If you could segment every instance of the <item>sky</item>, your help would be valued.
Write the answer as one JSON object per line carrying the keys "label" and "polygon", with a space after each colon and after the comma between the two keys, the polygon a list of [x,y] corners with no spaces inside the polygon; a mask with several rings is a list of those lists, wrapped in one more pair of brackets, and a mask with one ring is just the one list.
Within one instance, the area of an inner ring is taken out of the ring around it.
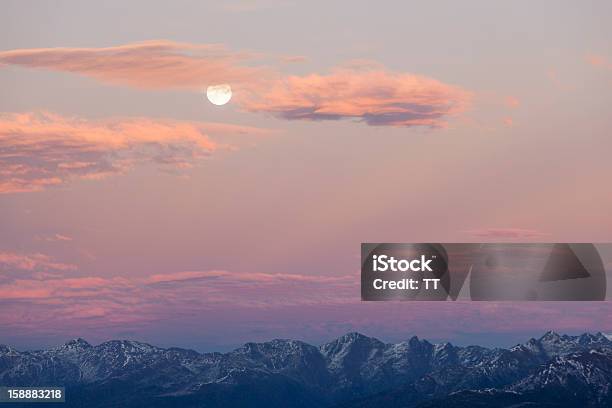
{"label": "sky", "polygon": [[[509,346],[552,329],[563,332],[612,331],[612,303],[361,302],[359,292],[360,242],[612,242],[611,135],[612,67],[610,1],[519,1],[503,3],[483,1],[377,2],[304,2],[276,0],[212,2],[110,1],[10,1],[3,1],[0,16],[0,341],[23,349],[45,347],[79,336],[95,343],[120,337],[201,350],[226,350],[248,341],[295,338],[318,344],[353,330],[394,342],[416,335],[436,341]],[[229,83],[234,91],[230,103],[218,107],[205,100],[206,86]]]}

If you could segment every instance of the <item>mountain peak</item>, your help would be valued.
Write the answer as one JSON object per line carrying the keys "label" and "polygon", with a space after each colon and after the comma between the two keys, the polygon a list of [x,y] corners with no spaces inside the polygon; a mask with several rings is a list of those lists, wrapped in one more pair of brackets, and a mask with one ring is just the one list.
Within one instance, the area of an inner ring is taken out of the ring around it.
{"label": "mountain peak", "polygon": [[449,349],[455,347],[449,342],[441,342],[443,343],[439,343],[435,344],[435,349],[439,350],[444,349]]}
{"label": "mountain peak", "polygon": [[342,344],[367,344],[376,347],[384,347],[385,343],[374,337],[370,337],[360,333],[356,332],[350,332],[345,335],[338,338],[335,342]]}
{"label": "mountain peak", "polygon": [[354,332],[350,332],[329,343],[325,344],[320,347],[321,352],[327,357],[338,358],[342,359],[349,355],[356,353],[359,355],[367,355],[374,350],[383,350],[386,344],[375,338],[366,336],[360,333]]}
{"label": "mountain peak", "polygon": [[552,331],[548,331],[539,339],[542,340],[556,340],[560,338],[561,337],[557,332],[550,330]]}
{"label": "mountain peak", "polygon": [[348,345],[357,344],[374,343],[379,344],[377,343],[384,344],[375,338],[366,336],[366,335],[356,332],[350,332],[346,334],[339,337],[328,344],[329,345],[333,344],[336,345]]}
{"label": "mountain peak", "polygon": [[16,352],[16,350],[11,347],[7,345],[0,344],[0,354],[12,354]]}
{"label": "mountain peak", "polygon": [[88,348],[92,347],[87,341],[82,338],[79,337],[68,341],[64,344],[64,348]]}
{"label": "mountain peak", "polygon": [[411,349],[416,350],[426,351],[429,350],[433,350],[434,346],[431,343],[424,339],[420,339],[416,336],[412,336],[408,341],[407,343]]}
{"label": "mountain peak", "polygon": [[338,340],[349,341],[353,341],[365,339],[370,339],[369,337],[365,335],[358,332],[350,332],[338,338]]}
{"label": "mountain peak", "polygon": [[103,343],[98,346],[100,348],[113,348],[125,350],[138,351],[150,351],[159,350],[158,348],[147,343],[142,342],[133,340],[111,340]]}

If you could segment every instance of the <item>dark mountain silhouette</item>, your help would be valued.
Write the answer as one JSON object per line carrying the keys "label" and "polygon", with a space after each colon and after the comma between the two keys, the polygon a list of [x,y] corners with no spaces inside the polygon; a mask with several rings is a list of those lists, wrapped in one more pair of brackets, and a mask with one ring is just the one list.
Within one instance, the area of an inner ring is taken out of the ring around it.
{"label": "dark mountain silhouette", "polygon": [[532,339],[509,349],[491,349],[478,346],[458,347],[448,343],[434,344],[416,337],[396,344],[388,344],[358,333],[350,333],[319,347],[294,340],[275,340],[263,343],[249,343],[229,353],[202,353],[178,348],[165,349],[134,341],[109,341],[94,347],[82,339],[71,340],[62,346],[46,350],[21,352],[7,346],[0,346],[0,386],[64,386],[67,390],[65,407],[252,407],[315,408],[338,407],[350,408],[383,407],[602,407],[612,406],[612,339],[603,333],[570,336],[549,332],[538,339]]}

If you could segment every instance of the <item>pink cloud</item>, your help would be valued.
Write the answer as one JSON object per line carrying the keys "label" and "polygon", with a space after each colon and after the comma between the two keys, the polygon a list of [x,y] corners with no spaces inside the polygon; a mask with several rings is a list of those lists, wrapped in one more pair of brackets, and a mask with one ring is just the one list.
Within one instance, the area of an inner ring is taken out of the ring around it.
{"label": "pink cloud", "polygon": [[245,109],[255,112],[266,112],[283,119],[296,120],[326,120],[355,119],[373,126],[401,126],[406,127],[417,126],[440,127],[445,125],[447,118],[464,110],[470,99],[470,94],[462,89],[426,77],[403,73],[390,72],[380,67],[369,69],[343,68],[334,70],[328,75],[313,74],[305,76],[291,76],[273,83],[264,94],[244,101]]}
{"label": "pink cloud", "polygon": [[[97,299],[105,298],[109,301],[122,298],[126,294],[130,294],[142,302],[155,304],[161,297],[167,302],[174,302],[197,305],[214,302],[234,306],[262,306],[274,304],[299,304],[310,303],[317,299],[331,299],[346,292],[357,293],[358,276],[321,276],[311,275],[255,273],[220,271],[187,271],[153,275],[142,278],[109,277],[97,276],[69,276],[66,272],[75,271],[76,267],[55,262],[50,258],[41,254],[29,255],[18,255],[10,253],[0,253],[0,265],[4,264],[22,271],[16,278],[0,281],[0,298],[11,299],[25,299],[32,298],[60,301],[77,298],[85,298],[91,295]],[[55,270],[63,273],[43,275],[31,273],[38,270]],[[280,297],[276,300],[272,297],[276,294]],[[344,301],[342,296],[338,296],[339,301]],[[304,289],[308,289],[306,293],[300,294]]]}
{"label": "pink cloud", "polygon": [[[540,332],[543,320],[553,322],[555,330],[610,330],[609,305],[604,302],[573,303],[561,302],[428,302],[360,302],[358,274],[342,276],[256,273],[221,271],[189,271],[160,274],[137,278],[98,276],[75,276],[76,271],[68,270],[52,276],[28,275],[29,269],[23,275],[0,283],[0,298],[2,302],[0,325],[6,330],[25,336],[55,334],[64,337],[74,335],[116,337],[128,329],[140,337],[146,332],[179,329],[220,344],[227,344],[228,335],[236,342],[275,337],[295,337],[317,341],[357,329],[387,339],[403,334],[440,338],[483,333],[514,333],[522,331]],[[29,262],[24,262],[26,268],[32,268]],[[46,262],[55,262],[47,257]]]}
{"label": "pink cloud", "polygon": [[193,271],[153,275],[142,278],[107,277],[97,276],[71,276],[64,274],[49,276],[31,275],[7,280],[0,280],[0,297],[4,311],[0,315],[0,326],[15,333],[22,332],[30,335],[39,333],[80,331],[83,335],[103,328],[107,335],[115,330],[133,330],[139,327],[159,327],[182,318],[204,315],[207,319],[226,314],[241,314],[246,311],[259,310],[260,315],[267,315],[289,307],[309,307],[320,304],[335,305],[355,302],[359,295],[357,276],[334,277],[324,276],[320,277],[290,274],[238,273],[223,271]]}
{"label": "pink cloud", "polygon": [[208,133],[210,129],[216,136],[245,133],[264,134],[265,130],[232,125],[143,118],[117,118],[95,121],[43,112],[31,113],[0,113],[0,193],[36,191],[46,187],[65,183],[72,179],[98,179],[117,174],[124,173],[138,163],[153,162],[164,168],[189,168],[197,160],[207,156],[217,149],[229,147],[212,140]]}
{"label": "pink cloud", "polygon": [[73,238],[67,235],[57,233],[49,235],[37,235],[35,238],[38,240],[50,242],[68,242],[73,241]]}
{"label": "pink cloud", "polygon": [[53,238],[58,241],[72,241],[73,239],[73,238],[66,235],[64,235],[56,233]]}
{"label": "pink cloud", "polygon": [[78,268],[74,265],[57,262],[48,256],[40,253],[32,254],[22,254],[10,252],[0,252],[0,271],[21,270],[30,271],[68,271]]}
{"label": "pink cloud", "polygon": [[[171,41],[158,40],[104,48],[58,48],[24,49],[0,52],[0,64],[76,73],[105,82],[140,88],[166,89],[177,88],[200,90],[203,86],[218,83],[229,83],[235,91],[233,101],[248,111],[268,113],[286,120],[327,120],[354,119],[373,126],[412,126],[443,127],[449,117],[465,110],[472,95],[463,89],[423,76],[391,71],[371,62],[355,62],[348,66],[334,69],[328,74],[313,74],[302,76],[284,76],[276,70],[257,62],[254,53],[230,52],[220,45],[175,43]],[[305,58],[301,56],[281,57],[284,62],[300,62]],[[46,179],[48,184],[56,184],[62,180]]]}
{"label": "pink cloud", "polygon": [[132,86],[138,88],[160,89],[169,88],[184,88],[197,89],[210,84],[230,82],[239,89],[242,85],[249,86],[267,76],[268,70],[243,64],[254,56],[244,52],[231,52],[217,44],[192,44],[161,40],[153,40],[144,42],[101,48],[54,48],[22,49],[0,52],[0,64],[15,65],[24,67],[76,73],[108,83]]}
{"label": "pink cloud", "polygon": [[589,54],[586,58],[587,63],[596,68],[612,69],[612,62],[604,56],[602,55],[593,54]]}
{"label": "pink cloud", "polygon": [[512,96],[508,96],[507,98],[506,96],[505,102],[506,106],[510,108],[515,108],[519,106],[520,106],[520,101],[516,98]]}
{"label": "pink cloud", "polygon": [[282,274],[252,273],[242,273],[222,271],[187,271],[165,274],[157,274],[153,275],[146,280],[149,283],[159,283],[178,282],[190,280],[222,278],[236,282],[257,282],[261,283],[288,282],[294,281],[301,282],[322,283],[320,284],[343,282],[353,277],[351,276],[339,276],[339,277],[303,275],[297,274]]}

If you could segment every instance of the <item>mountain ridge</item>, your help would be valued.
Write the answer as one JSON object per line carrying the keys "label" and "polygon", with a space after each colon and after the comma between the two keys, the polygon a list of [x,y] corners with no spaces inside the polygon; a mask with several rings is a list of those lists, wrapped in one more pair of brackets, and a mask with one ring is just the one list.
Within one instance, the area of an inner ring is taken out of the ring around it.
{"label": "mountain ridge", "polygon": [[[228,406],[331,407],[336,405],[346,407],[394,406],[413,407],[446,398],[453,401],[496,398],[515,400],[549,389],[575,387],[587,398],[598,403],[606,403],[610,397],[612,342],[603,332],[572,336],[549,331],[537,339],[533,338],[507,349],[476,346],[456,346],[448,342],[434,344],[415,336],[398,343],[386,343],[356,332],[348,333],[320,346],[315,346],[298,340],[276,339],[261,343],[249,342],[229,352],[204,353],[176,347],[163,348],[132,340],[110,340],[94,346],[81,338],[72,339],[62,345],[48,349],[20,352],[9,346],[0,346],[0,384],[12,386],[65,386],[77,401],[100,395],[100,406],[142,406],[143,401],[150,406]],[[496,390],[486,394],[482,390]],[[244,399],[245,393],[253,397]]]}

